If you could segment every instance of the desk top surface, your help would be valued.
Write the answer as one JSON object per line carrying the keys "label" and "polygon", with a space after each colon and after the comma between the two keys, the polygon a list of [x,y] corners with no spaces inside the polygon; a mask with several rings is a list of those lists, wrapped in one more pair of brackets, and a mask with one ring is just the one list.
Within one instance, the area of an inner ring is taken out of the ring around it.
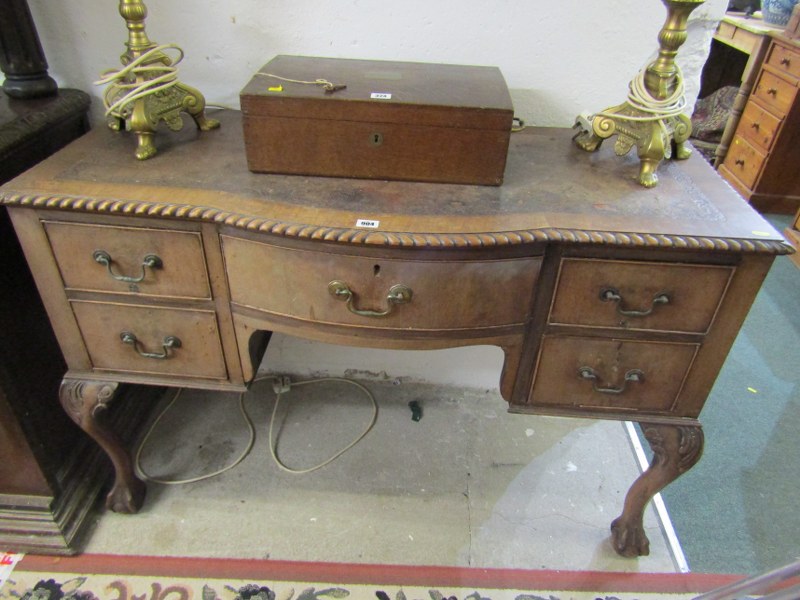
{"label": "desk top surface", "polygon": [[745,13],[727,12],[721,21],[729,23],[739,28],[761,35],[770,35],[783,32],[784,26],[773,25],[765,22],[762,18],[758,18],[749,16]]}
{"label": "desk top surface", "polygon": [[[596,153],[588,153],[574,146],[570,129],[532,128],[512,135],[504,185],[497,187],[258,174],[247,170],[239,112],[225,111],[216,115],[223,122],[219,131],[199,132],[189,123],[178,133],[159,131],[156,141],[159,151],[155,158],[139,162],[133,156],[135,141],[132,135],[98,128],[0,189],[0,203],[47,209],[215,222],[282,236],[360,244],[439,247],[490,246],[554,241],[646,247],[683,247],[705,251],[725,251],[782,254],[791,251],[781,236],[759,215],[696,153],[686,161],[663,161],[658,170],[660,181],[655,188],[645,189],[636,182],[639,163],[635,155],[616,157],[610,140]],[[359,219],[379,222],[376,228],[357,227]]]}

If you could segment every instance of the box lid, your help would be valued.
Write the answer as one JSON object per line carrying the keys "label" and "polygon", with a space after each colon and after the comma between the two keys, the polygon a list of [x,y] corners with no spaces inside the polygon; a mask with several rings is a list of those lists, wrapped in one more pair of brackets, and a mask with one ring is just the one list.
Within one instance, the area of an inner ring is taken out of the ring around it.
{"label": "box lid", "polygon": [[[241,107],[245,116],[266,116],[399,123],[448,127],[509,130],[513,116],[513,105],[504,79],[498,67],[310,57],[279,55],[262,67],[240,93]],[[320,85],[296,82],[313,82],[319,79],[346,85],[345,89],[329,93]]]}

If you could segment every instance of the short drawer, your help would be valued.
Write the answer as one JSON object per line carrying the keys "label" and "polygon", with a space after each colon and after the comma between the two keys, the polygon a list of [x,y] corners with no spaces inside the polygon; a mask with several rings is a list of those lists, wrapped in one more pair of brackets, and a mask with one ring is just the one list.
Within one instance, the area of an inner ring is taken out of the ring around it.
{"label": "short drawer", "polygon": [[795,78],[800,78],[800,50],[784,46],[780,44],[773,43],[769,51],[769,53],[765,62],[775,68],[783,71]]}
{"label": "short drawer", "polygon": [[196,232],[113,226],[91,225],[46,221],[44,225],[65,286],[69,290],[93,291],[181,298],[208,299],[211,295],[201,236]]}
{"label": "short drawer", "polygon": [[797,92],[797,88],[795,84],[768,71],[762,69],[752,95],[775,112],[776,116],[783,117],[787,114],[793,103]]}
{"label": "short drawer", "polygon": [[540,257],[500,260],[475,260],[447,261],[379,259],[310,250],[289,249],[223,235],[223,248],[232,301],[237,304],[289,317],[317,322],[378,328],[431,330],[497,327],[522,324],[528,319],[541,261]]}
{"label": "short drawer", "polygon": [[529,402],[536,405],[658,412],[667,413],[673,411],[684,381],[691,367],[699,344],[624,340],[562,336],[544,336],[535,372],[532,391]]}
{"label": "short drawer", "polygon": [[770,150],[775,139],[781,123],[781,119],[777,118],[754,102],[749,102],[746,106],[736,131],[754,145],[766,152]]}
{"label": "short drawer", "polygon": [[733,267],[632,261],[617,261],[575,258],[562,259],[549,319],[551,324],[693,333],[705,333],[710,327],[733,272]]}
{"label": "short drawer", "polygon": [[94,368],[101,370],[146,374],[158,374],[215,379],[226,379],[227,375],[215,313],[211,311],[178,309],[79,301],[74,300],[71,304]]}
{"label": "short drawer", "polygon": [[744,137],[737,135],[733,139],[724,163],[727,169],[734,175],[747,187],[752,189],[755,185],[765,160],[765,155],[760,152],[754,147],[746,141]]}

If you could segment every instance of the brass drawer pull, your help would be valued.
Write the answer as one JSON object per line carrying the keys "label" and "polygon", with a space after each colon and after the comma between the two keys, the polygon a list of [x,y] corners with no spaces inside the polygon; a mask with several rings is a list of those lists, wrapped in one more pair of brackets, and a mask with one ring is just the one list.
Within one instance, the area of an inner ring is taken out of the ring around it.
{"label": "brass drawer pull", "polygon": [[598,377],[597,373],[590,367],[584,366],[579,368],[578,373],[581,378],[593,381],[593,390],[598,393],[618,395],[624,392],[629,382],[640,383],[644,383],[644,373],[638,369],[634,369],[628,370],[625,374],[622,386],[616,387],[598,387],[597,383]]}
{"label": "brass drawer pull", "polygon": [[773,87],[769,88],[768,87],[767,94],[774,96],[777,96],[778,91],[777,88],[771,88]]}
{"label": "brass drawer pull", "polygon": [[611,288],[606,288],[601,291],[600,296],[601,300],[605,302],[611,301],[618,303],[617,308],[617,312],[621,315],[629,317],[644,317],[652,314],[656,306],[661,304],[665,305],[670,303],[670,297],[665,293],[659,293],[654,296],[651,307],[645,310],[631,310],[622,308],[623,299],[618,290]]}
{"label": "brass drawer pull", "polygon": [[760,123],[758,122],[754,122],[752,123],[751,124],[751,128],[756,129],[754,130],[759,130],[760,126]]}
{"label": "brass drawer pull", "polygon": [[791,62],[790,58],[786,57],[783,57],[780,62],[781,65],[786,66],[790,66]]}
{"label": "brass drawer pull", "polygon": [[745,164],[745,160],[740,158],[738,158],[734,161],[736,165],[740,166],[744,166]]}
{"label": "brass drawer pull", "polygon": [[148,352],[143,350],[139,341],[133,333],[129,332],[122,332],[119,337],[123,343],[133,346],[137,353],[141,356],[145,358],[164,360],[170,358],[169,349],[179,348],[183,345],[180,339],[174,336],[166,336],[163,341],[163,353]]}
{"label": "brass drawer pull", "polygon": [[355,295],[346,283],[335,279],[328,284],[328,290],[331,295],[338,299],[346,302],[349,311],[360,316],[373,317],[385,317],[391,313],[395,305],[409,303],[412,297],[412,291],[408,286],[401,284],[394,285],[390,288],[386,298],[388,306],[384,311],[378,311],[355,308],[354,303]]}
{"label": "brass drawer pull", "polygon": [[159,269],[163,267],[163,262],[157,255],[151,254],[146,255],[142,262],[142,271],[140,276],[136,277],[115,274],[112,269],[113,260],[108,252],[101,250],[96,250],[93,254],[93,259],[98,263],[106,267],[110,276],[115,280],[128,283],[138,283],[144,280],[147,268],[154,269]]}

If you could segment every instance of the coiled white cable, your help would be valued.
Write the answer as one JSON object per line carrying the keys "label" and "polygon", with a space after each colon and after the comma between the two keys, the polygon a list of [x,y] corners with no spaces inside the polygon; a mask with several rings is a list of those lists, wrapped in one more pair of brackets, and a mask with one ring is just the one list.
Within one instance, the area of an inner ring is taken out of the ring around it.
{"label": "coiled white cable", "polygon": [[[184,54],[182,49],[174,44],[166,44],[157,46],[146,52],[120,69],[111,69],[101,73],[101,79],[93,83],[97,85],[109,85],[104,93],[103,98],[106,116],[111,115],[122,118],[122,112],[126,106],[141,98],[169,88],[178,83],[176,66],[183,58]],[[173,50],[178,53],[177,58],[171,58],[164,52]]]}
{"label": "coiled white cable", "polygon": [[[269,444],[271,456],[280,469],[293,474],[306,474],[325,467],[358,443],[371,431],[378,417],[378,406],[374,396],[366,387],[355,381],[346,378],[328,377],[290,383],[287,377],[265,376],[253,380],[254,384],[261,381],[272,380],[276,396],[269,427]],[[273,429],[281,396],[292,387],[324,382],[341,382],[356,386],[365,393],[372,403],[373,409],[371,419],[361,434],[354,440],[322,463],[305,469],[294,469],[285,465],[277,456],[277,440],[273,441]],[[245,448],[233,462],[226,466],[213,472],[186,479],[164,479],[148,474],[141,465],[141,455],[153,432],[166,413],[170,410],[182,393],[183,388],[178,388],[177,392],[157,416],[144,435],[134,455],[134,471],[141,479],[166,485],[180,485],[198,482],[214,477],[230,470],[237,466],[248,456],[254,445],[256,434],[255,427],[245,405],[245,391],[238,395],[238,405],[249,432],[249,439]]]}
{"label": "coiled white cable", "polygon": [[679,115],[684,111],[687,105],[685,97],[685,87],[682,73],[676,64],[677,72],[675,76],[677,83],[676,88],[670,96],[662,100],[653,97],[647,88],[645,80],[647,67],[642,68],[630,83],[627,102],[633,109],[645,114],[635,115],[627,115],[602,111],[598,115],[622,120],[637,121],[658,121]]}
{"label": "coiled white cable", "polygon": [[245,393],[239,393],[239,408],[249,432],[249,439],[244,450],[234,462],[216,471],[186,479],[164,479],[152,476],[145,471],[141,464],[141,455],[143,450],[156,427],[163,417],[172,407],[181,395],[183,388],[178,388],[173,397],[150,426],[137,449],[134,460],[134,470],[137,476],[144,480],[167,485],[180,485],[198,482],[214,477],[232,469],[242,462],[249,454],[255,442],[255,427],[245,407],[244,401]]}
{"label": "coiled white cable", "polygon": [[329,382],[344,382],[355,386],[362,390],[370,400],[373,406],[372,416],[367,426],[358,437],[335,454],[330,458],[319,464],[305,469],[294,469],[285,465],[277,456],[277,439],[273,444],[273,431],[280,398],[283,392],[279,387],[275,386],[276,397],[269,428],[269,445],[272,458],[281,470],[294,474],[306,474],[317,470],[328,465],[362,440],[369,432],[376,422],[378,414],[378,406],[373,394],[363,385],[350,379],[331,377],[291,383],[291,387],[316,383]]}

